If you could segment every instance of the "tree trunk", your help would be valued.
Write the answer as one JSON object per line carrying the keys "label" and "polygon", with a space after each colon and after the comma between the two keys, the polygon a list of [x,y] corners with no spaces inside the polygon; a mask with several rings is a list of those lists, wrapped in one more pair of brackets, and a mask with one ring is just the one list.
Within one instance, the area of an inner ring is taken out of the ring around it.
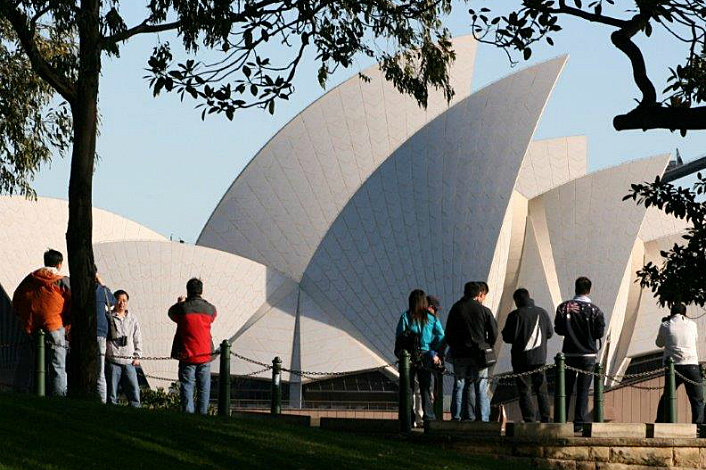
{"label": "tree trunk", "polygon": [[99,40],[99,0],[82,0],[79,19],[79,73],[76,85],[77,95],[71,106],[74,126],[74,137],[69,188],[69,218],[66,236],[69,266],[71,273],[72,302],[71,317],[70,357],[68,366],[69,394],[74,397],[87,397],[96,396],[96,360],[97,352],[95,306],[95,267],[92,246],[92,181],[96,149],[97,125],[97,109],[101,54]]}

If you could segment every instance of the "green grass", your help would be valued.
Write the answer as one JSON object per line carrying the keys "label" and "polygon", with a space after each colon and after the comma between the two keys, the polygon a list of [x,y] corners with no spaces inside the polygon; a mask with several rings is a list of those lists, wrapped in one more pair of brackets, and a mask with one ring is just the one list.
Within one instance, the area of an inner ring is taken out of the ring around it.
{"label": "green grass", "polygon": [[[508,468],[509,464],[489,459],[466,456],[425,444],[390,437],[354,435],[261,420],[191,416],[165,411],[134,410],[122,407],[108,407],[95,403],[63,399],[40,399],[36,397],[0,394],[0,468],[21,469],[87,469],[98,468],[106,470],[159,469],[290,469],[324,469],[439,470],[443,469],[492,470]],[[523,470],[515,464],[513,470]]]}

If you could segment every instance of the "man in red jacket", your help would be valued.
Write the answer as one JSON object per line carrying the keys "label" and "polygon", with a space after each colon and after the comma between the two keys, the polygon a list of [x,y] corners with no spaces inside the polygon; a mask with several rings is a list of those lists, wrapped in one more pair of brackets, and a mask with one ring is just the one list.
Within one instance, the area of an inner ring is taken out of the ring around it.
{"label": "man in red jacket", "polygon": [[178,302],[171,307],[168,312],[169,318],[177,324],[177,328],[172,347],[171,357],[179,360],[180,399],[182,411],[193,414],[195,410],[193,395],[195,382],[198,393],[198,412],[203,415],[207,414],[210,394],[210,363],[213,358],[213,346],[211,334],[211,325],[216,317],[216,308],[201,297],[203,290],[203,282],[197,278],[192,278],[186,283],[187,297],[179,297]]}
{"label": "man in red jacket", "polygon": [[[58,251],[51,249],[44,253],[44,267],[31,272],[15,290],[12,301],[12,307],[19,320],[24,331],[30,336],[40,329],[45,332],[48,345],[49,371],[52,394],[56,396],[65,396],[67,392],[66,357],[67,349],[65,329],[69,322],[70,294],[69,278],[59,274],[63,263],[63,255]],[[28,392],[31,380],[33,351],[29,350],[22,353],[16,377],[18,390]]]}

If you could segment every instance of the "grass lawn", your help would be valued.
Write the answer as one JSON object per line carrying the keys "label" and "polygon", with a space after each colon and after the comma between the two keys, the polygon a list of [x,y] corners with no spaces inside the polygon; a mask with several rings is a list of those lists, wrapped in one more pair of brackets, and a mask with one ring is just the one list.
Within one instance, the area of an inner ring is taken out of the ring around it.
{"label": "grass lawn", "polygon": [[291,469],[405,469],[439,470],[443,469],[494,470],[509,468],[523,470],[517,465],[445,451],[432,446],[379,436],[359,436],[260,420],[190,416],[164,411],[135,410],[121,407],[107,407],[100,404],[63,399],[43,399],[22,395],[0,394],[0,468],[25,469],[87,469],[98,468],[106,470],[159,469]]}

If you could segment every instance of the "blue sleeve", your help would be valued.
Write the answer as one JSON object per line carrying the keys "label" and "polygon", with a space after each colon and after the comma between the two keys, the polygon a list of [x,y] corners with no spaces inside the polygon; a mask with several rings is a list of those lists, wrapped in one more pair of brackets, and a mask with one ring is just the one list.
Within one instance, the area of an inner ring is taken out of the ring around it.
{"label": "blue sleeve", "polygon": [[108,303],[112,306],[115,305],[116,301],[116,300],[112,292],[109,288],[106,287],[105,290]]}

